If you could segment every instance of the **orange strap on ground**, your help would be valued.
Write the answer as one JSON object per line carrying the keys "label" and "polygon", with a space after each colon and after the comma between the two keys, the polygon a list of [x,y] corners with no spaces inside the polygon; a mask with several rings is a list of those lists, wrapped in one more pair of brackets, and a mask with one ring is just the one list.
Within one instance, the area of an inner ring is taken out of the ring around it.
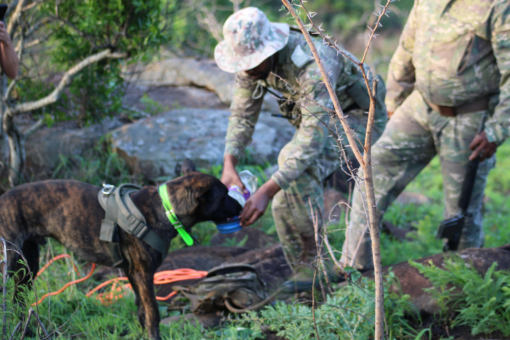
{"label": "orange strap on ground", "polygon": [[[209,273],[205,271],[198,271],[186,268],[181,269],[158,272],[154,274],[154,284],[157,285],[167,284],[175,282],[187,280],[200,279],[206,276]],[[128,277],[119,277],[107,281],[99,285],[87,293],[86,296],[89,297],[100,289],[113,282],[112,289],[108,292],[98,294],[97,299],[104,303],[116,299],[123,298],[122,291],[131,288],[131,284],[127,283],[123,285],[116,285],[120,281],[128,281]],[[46,297],[57,295],[64,291],[67,287],[84,281],[91,277],[95,269],[95,264],[93,263],[90,273],[85,277],[71,282],[67,284],[58,291],[44,294],[39,301],[33,304],[34,305],[41,303]],[[64,254],[57,256],[51,260],[38,272],[37,277],[52,263],[56,260],[63,258],[70,257],[70,255]],[[165,297],[155,297],[159,301],[166,301],[178,292],[173,292]],[[77,273],[78,271],[75,265],[74,266]]]}
{"label": "orange strap on ground", "polygon": [[[39,270],[36,276],[37,277],[41,275],[53,262],[59,259],[64,258],[71,258],[71,256],[67,254],[63,254],[56,256],[52,259],[44,266]],[[80,276],[80,274],[75,264],[73,262],[74,269],[78,276]]]}
{"label": "orange strap on ground", "polygon": [[[175,282],[187,280],[200,279],[206,276],[208,272],[204,271],[198,271],[186,268],[181,269],[158,272],[154,274],[154,284],[157,285],[167,284]],[[120,293],[124,289],[130,289],[131,285],[128,283],[118,287],[117,284],[120,281],[128,281],[128,277],[118,277],[104,282],[87,293],[87,297],[89,297],[98,290],[112,283],[113,283],[111,291],[98,294],[97,299],[104,303],[108,300],[109,301],[121,298],[124,296]],[[159,301],[165,301],[178,293],[176,292],[171,292],[170,294],[164,297],[155,297]]]}
{"label": "orange strap on ground", "polygon": [[82,278],[68,283],[63,287],[59,290],[55,292],[48,293],[42,296],[40,300],[33,304],[34,305],[36,305],[42,302],[46,297],[51,296],[58,295],[70,286],[86,280],[91,277],[95,269],[95,263],[92,263],[92,267],[90,272],[87,276]]}

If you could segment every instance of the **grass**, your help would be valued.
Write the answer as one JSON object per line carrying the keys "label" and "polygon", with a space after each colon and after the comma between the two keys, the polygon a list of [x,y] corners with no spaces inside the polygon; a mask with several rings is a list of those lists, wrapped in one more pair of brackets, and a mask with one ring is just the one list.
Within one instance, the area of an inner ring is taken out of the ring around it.
{"label": "grass", "polygon": [[[145,335],[137,320],[133,294],[129,293],[122,299],[105,307],[95,299],[85,297],[85,293],[100,283],[91,279],[76,286],[55,297],[51,297],[38,306],[38,314],[49,331],[58,331],[61,335],[57,338],[108,339],[144,339]],[[404,205],[394,204],[388,210],[384,218],[401,227],[414,226],[417,230],[417,238],[412,242],[399,243],[386,235],[381,234],[381,249],[384,266],[441,252],[441,242],[433,237],[438,224],[443,218],[443,196],[439,162],[436,157],[409,186],[406,190],[426,195],[430,200],[430,204],[420,205],[410,204]],[[183,322],[161,327],[163,339],[252,339],[263,338],[260,326],[269,327],[290,339],[304,339],[314,332],[311,321],[311,308],[305,304],[295,303],[290,305],[279,303],[258,313],[251,313],[247,318],[234,320],[222,328],[207,330]],[[431,268],[419,268],[434,281],[443,299],[451,298],[440,285],[456,279],[464,293],[458,301],[457,317],[451,320],[453,325],[464,324],[472,326],[473,333],[497,329],[498,323],[489,323],[490,320],[509,312],[508,274],[490,272],[485,278],[464,268],[453,269],[455,277],[447,277]],[[510,241],[510,202],[506,199],[510,191],[510,175],[506,169],[510,168],[510,143],[506,143],[498,149],[498,163],[489,176],[484,207],[485,247],[497,247]],[[143,178],[129,175],[125,163],[114,153],[103,147],[96,147],[88,156],[63,159],[53,174],[54,178],[72,178],[98,185],[104,182],[118,184],[126,182],[147,183]],[[372,327],[370,322],[344,310],[326,305],[318,307],[316,316],[322,339],[362,339],[370,336]],[[405,312],[409,312],[409,302],[407,296],[391,295],[387,293],[386,299],[388,318],[393,339],[413,339],[430,338],[430,330],[420,324],[421,320],[404,317]],[[363,282],[337,290],[326,302],[330,305],[341,306],[364,314],[371,319],[372,301],[364,292],[372,290],[371,282]],[[57,290],[75,277],[70,260],[66,259],[53,264],[35,283],[38,298],[47,292]],[[208,245],[217,228],[211,223],[203,223],[193,228],[193,235],[201,244]],[[276,232],[269,207],[265,214],[254,227],[259,228],[277,240]],[[54,255],[67,252],[64,248],[53,240],[41,250],[41,263],[45,263]],[[8,302],[7,325],[12,329],[19,320],[20,307]],[[239,168],[248,169],[259,177],[259,184],[267,180],[263,170],[269,166],[251,165],[247,160]],[[340,249],[344,239],[343,231],[330,232],[330,240],[334,248]],[[185,246],[180,238],[175,238],[170,246],[172,250],[179,249]],[[329,230],[345,228],[344,218],[340,217],[338,224],[329,226]],[[167,310],[161,303],[162,318],[174,315],[179,312]],[[77,259],[81,275],[87,274],[89,267]],[[221,167],[202,170],[218,177],[221,173]],[[29,303],[36,301],[33,292],[25,292]],[[476,299],[477,294],[484,298],[485,304]],[[493,315],[484,320],[476,315]],[[468,280],[477,284],[466,287]],[[480,294],[476,288],[481,286],[485,287]],[[7,290],[12,294],[12,283]]]}

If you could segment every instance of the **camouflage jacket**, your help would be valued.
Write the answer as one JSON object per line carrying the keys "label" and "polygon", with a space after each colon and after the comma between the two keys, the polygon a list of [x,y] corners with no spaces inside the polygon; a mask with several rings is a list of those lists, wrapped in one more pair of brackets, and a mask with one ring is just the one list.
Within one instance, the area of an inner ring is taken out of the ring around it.
{"label": "camouflage jacket", "polygon": [[425,99],[437,105],[456,106],[469,103],[483,97],[489,97],[490,101],[489,109],[494,114],[486,124],[485,131],[489,141],[500,145],[509,136],[510,120],[510,2],[506,0],[416,0],[401,37],[399,45],[392,59],[389,67],[386,103],[388,111],[394,111],[412,91],[415,86]]}
{"label": "camouflage jacket", "polygon": [[[297,126],[296,134],[280,153],[279,162],[279,170],[271,177],[281,188],[286,189],[323,151],[329,131],[323,124],[329,124],[330,114],[324,109],[335,110],[325,86],[321,81],[321,74],[313,59],[309,47],[301,33],[291,31],[287,45],[278,52],[272,72],[265,81],[254,80],[244,72],[237,73],[227,133],[225,154],[230,154],[240,159],[245,148],[250,143],[268,86],[275,89],[296,103],[292,118],[296,118],[296,109],[299,117],[290,122]],[[368,111],[369,99],[361,74],[356,65],[333,50],[322,44],[322,39],[318,39],[315,44],[324,63],[324,66],[335,89],[341,105],[343,109],[356,105]],[[386,111],[383,105],[377,124],[384,125],[386,121]],[[360,134],[359,139],[364,141],[364,135]]]}

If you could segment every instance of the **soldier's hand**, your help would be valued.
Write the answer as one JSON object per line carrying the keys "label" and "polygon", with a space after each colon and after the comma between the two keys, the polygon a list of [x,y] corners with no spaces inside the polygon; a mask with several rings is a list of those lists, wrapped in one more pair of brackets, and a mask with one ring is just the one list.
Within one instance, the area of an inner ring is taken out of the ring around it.
{"label": "soldier's hand", "polygon": [[243,190],[245,190],[245,187],[240,178],[235,168],[237,160],[234,156],[226,154],[224,160],[224,167],[221,178],[221,182],[228,188],[234,185],[238,186]]}
{"label": "soldier's hand", "polygon": [[269,202],[280,189],[280,187],[271,179],[259,188],[260,189],[251,196],[246,203],[240,216],[240,225],[244,227],[251,225],[257,221],[261,216],[263,216],[268,206]]}
{"label": "soldier's hand", "polygon": [[497,145],[488,141],[484,130],[481,134],[475,136],[473,140],[470,145],[470,150],[474,150],[474,151],[469,158],[470,162],[471,161],[475,160],[480,154],[481,156],[480,160],[483,161],[491,157],[495,153],[497,149]]}
{"label": "soldier's hand", "polygon": [[389,111],[387,112],[388,118],[388,119],[392,117],[391,116],[395,113],[393,111]]}

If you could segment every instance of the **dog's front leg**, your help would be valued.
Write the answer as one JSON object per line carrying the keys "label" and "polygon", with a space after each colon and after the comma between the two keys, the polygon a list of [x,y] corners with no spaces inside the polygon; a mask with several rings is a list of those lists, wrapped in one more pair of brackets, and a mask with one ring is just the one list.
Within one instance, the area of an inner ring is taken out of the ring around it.
{"label": "dog's front leg", "polygon": [[156,340],[160,340],[159,326],[160,318],[157,302],[155,295],[153,280],[154,273],[144,272],[139,272],[135,273],[128,273],[127,275],[136,296],[138,311],[138,319],[140,323],[147,331],[150,339]]}

